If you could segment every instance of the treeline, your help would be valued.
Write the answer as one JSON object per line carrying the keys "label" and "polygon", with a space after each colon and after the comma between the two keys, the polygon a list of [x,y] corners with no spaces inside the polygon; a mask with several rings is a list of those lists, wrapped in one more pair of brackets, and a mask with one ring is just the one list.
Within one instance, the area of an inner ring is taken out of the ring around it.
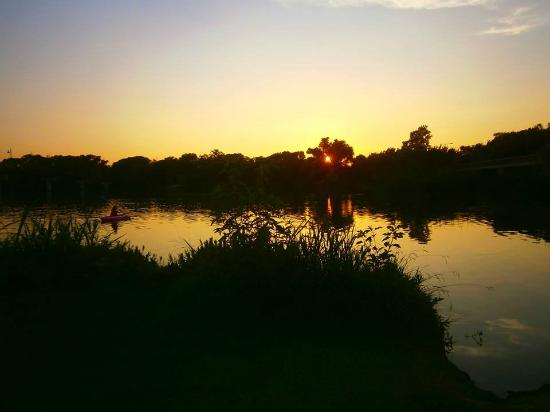
{"label": "treeline", "polygon": [[[343,140],[324,138],[319,145],[306,151],[276,153],[270,156],[250,158],[240,154],[225,154],[217,150],[205,155],[189,154],[157,160],[139,156],[122,159],[110,165],[100,157],[92,155],[70,156],[54,156],[26,155],[19,158],[9,158],[0,162],[0,186],[4,197],[38,196],[142,195],[185,194],[218,194],[226,196],[249,194],[265,195],[304,194],[317,192],[385,190],[389,188],[427,188],[448,187],[486,180],[495,181],[520,178],[536,185],[550,180],[550,123],[547,128],[541,125],[517,132],[497,133],[488,143],[456,148],[430,145],[432,135],[427,126],[422,126],[412,132],[400,149],[391,148],[379,153],[354,156],[354,149]],[[529,161],[516,167],[510,166],[509,158],[527,157]],[[497,166],[490,168],[476,167],[484,162],[496,162]],[[508,159],[507,167],[498,168],[498,159]]]}
{"label": "treeline", "polygon": [[[441,146],[434,147],[429,144],[432,136],[426,125],[411,133],[409,140],[404,141],[401,149],[390,148],[385,151],[365,156],[357,156],[354,160],[354,177],[357,180],[365,177],[371,185],[379,183],[390,183],[402,187],[409,185],[428,185],[452,183],[457,184],[463,183],[470,184],[486,180],[493,182],[520,178],[535,181],[539,179],[548,179],[550,172],[550,123],[546,128],[539,124],[531,128],[515,132],[497,133],[487,143],[461,147],[457,149]],[[519,167],[513,167],[514,163],[513,158],[524,158],[529,155],[528,164],[518,163]],[[512,167],[499,167],[499,160]]]}

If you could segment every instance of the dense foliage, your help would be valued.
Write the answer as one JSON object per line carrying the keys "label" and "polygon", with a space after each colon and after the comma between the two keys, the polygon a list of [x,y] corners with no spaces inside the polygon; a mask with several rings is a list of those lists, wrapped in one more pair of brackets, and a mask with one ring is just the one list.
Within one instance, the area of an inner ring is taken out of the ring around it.
{"label": "dense foliage", "polygon": [[249,158],[241,154],[225,154],[217,150],[202,156],[190,153],[158,160],[153,160],[140,156],[121,159],[110,166],[98,156],[54,156],[26,155],[20,158],[5,159],[0,164],[0,196],[63,196],[112,194],[119,195],[198,194],[218,195],[229,197],[276,194],[305,194],[314,192],[363,191],[378,188],[440,187],[467,182],[466,186],[480,177],[489,177],[502,180],[503,172],[496,167],[471,174],[481,162],[518,157],[528,157],[528,166],[507,168],[504,175],[527,177],[536,181],[550,178],[550,125],[546,128],[541,125],[517,132],[497,133],[488,143],[462,147],[458,150],[443,146],[430,147],[431,133],[425,125],[412,132],[400,149],[391,148],[379,153],[354,156],[353,148],[344,141],[323,138],[317,147],[309,149],[305,152],[283,152],[264,157]]}

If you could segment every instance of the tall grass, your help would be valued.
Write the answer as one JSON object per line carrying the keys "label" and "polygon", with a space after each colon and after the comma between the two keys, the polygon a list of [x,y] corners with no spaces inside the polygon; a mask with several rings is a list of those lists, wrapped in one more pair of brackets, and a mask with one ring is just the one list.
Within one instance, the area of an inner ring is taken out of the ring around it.
{"label": "tall grass", "polygon": [[[327,227],[309,219],[286,219],[279,213],[262,209],[241,211],[224,215],[215,219],[214,222],[217,226],[215,231],[220,236],[219,240],[212,239],[203,243],[197,248],[188,247],[188,251],[177,258],[181,261],[190,260],[203,248],[244,249],[255,250],[259,252],[268,249],[274,252],[286,253],[300,260],[304,270],[313,271],[320,275],[327,275],[335,272],[354,271],[374,271],[398,263],[397,251],[400,247],[397,241],[403,237],[401,227],[393,223],[387,226],[385,231],[380,234],[381,227],[358,230],[353,226],[342,228]],[[172,259],[173,263],[178,259]]]}
{"label": "tall grass", "polygon": [[216,316],[224,316],[238,307],[241,313],[250,312],[296,324],[298,319],[312,323],[336,320],[341,323],[364,322],[408,334],[426,334],[433,342],[446,344],[446,321],[440,317],[434,307],[440,298],[426,287],[419,271],[408,271],[398,255],[399,240],[403,235],[399,226],[391,224],[384,231],[379,228],[356,229],[352,227],[341,229],[325,227],[308,220],[291,221],[265,210],[248,210],[223,216],[215,222],[219,239],[209,239],[162,264],[155,257],[120,240],[100,234],[98,222],[91,221],[30,219],[22,222],[17,231],[0,242],[0,265],[3,275],[0,280],[19,287],[71,287],[116,281],[119,286],[128,287],[145,280],[157,282],[168,277],[174,281],[192,278],[201,286],[194,290],[192,299],[199,299],[201,305]]}
{"label": "tall grass", "polygon": [[[215,232],[219,235],[219,239],[210,239],[201,243],[197,249],[189,245],[184,253],[170,259],[171,264],[183,263],[190,260],[204,248],[237,249],[245,249],[260,251],[268,250],[291,254],[300,259],[306,270],[316,271],[321,276],[337,271],[373,271],[398,263],[398,240],[404,236],[400,226],[391,223],[381,235],[381,227],[358,230],[353,226],[338,229],[317,224],[312,220],[305,219],[297,220],[284,219],[280,214],[262,209],[227,214],[214,220]],[[118,248],[136,251],[128,242],[107,233],[101,233],[99,221],[95,219],[57,218],[30,218],[25,212],[18,223],[17,230],[5,234],[0,242],[2,247],[36,252],[56,249],[62,251],[83,248],[100,248],[109,249]],[[150,259],[157,260],[154,256],[145,253],[143,249],[139,249]]]}
{"label": "tall grass", "polygon": [[[265,210],[249,210],[220,217],[216,222],[219,239],[210,239],[176,257],[170,259],[168,266],[177,272],[198,275],[208,286],[219,285],[217,296],[230,295],[245,303],[253,310],[291,323],[301,318],[309,323],[335,320],[341,323],[367,322],[373,328],[389,328],[411,335],[425,334],[449,349],[451,342],[446,333],[447,323],[434,308],[441,298],[439,294],[425,285],[423,276],[416,270],[409,270],[397,251],[403,234],[399,225],[391,224],[384,230],[380,227],[361,230],[351,227],[340,229],[323,226],[309,220],[289,220]],[[235,305],[235,301],[228,301],[226,306]]]}
{"label": "tall grass", "polygon": [[99,232],[99,221],[88,219],[82,221],[78,221],[74,218],[69,218],[65,220],[57,219],[36,218],[28,219],[23,218],[20,223],[16,232],[7,238],[7,241],[24,249],[28,248],[37,249],[46,249],[52,247],[60,248],[87,247],[113,247],[118,241],[107,235],[101,235]]}
{"label": "tall grass", "polygon": [[8,290],[12,287],[20,288],[53,287],[57,288],[73,287],[84,282],[87,286],[107,277],[113,278],[129,278],[129,271],[136,279],[157,266],[156,258],[150,254],[108,234],[101,233],[99,221],[90,219],[30,217],[24,213],[15,230],[3,234],[0,241],[0,283]]}

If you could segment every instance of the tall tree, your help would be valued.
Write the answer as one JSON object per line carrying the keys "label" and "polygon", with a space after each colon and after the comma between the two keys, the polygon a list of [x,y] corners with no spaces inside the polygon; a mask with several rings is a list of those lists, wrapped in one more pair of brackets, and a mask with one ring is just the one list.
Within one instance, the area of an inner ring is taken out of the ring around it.
{"label": "tall tree", "polygon": [[353,160],[354,154],[353,148],[344,141],[336,139],[331,143],[329,136],[322,139],[317,147],[308,149],[307,154],[311,155],[315,159],[321,162],[338,166],[349,166]]}
{"label": "tall tree", "polygon": [[402,149],[405,150],[419,151],[423,151],[427,150],[430,146],[430,142],[432,135],[429,130],[427,125],[422,125],[416,130],[411,132],[410,135],[409,140],[402,142]]}

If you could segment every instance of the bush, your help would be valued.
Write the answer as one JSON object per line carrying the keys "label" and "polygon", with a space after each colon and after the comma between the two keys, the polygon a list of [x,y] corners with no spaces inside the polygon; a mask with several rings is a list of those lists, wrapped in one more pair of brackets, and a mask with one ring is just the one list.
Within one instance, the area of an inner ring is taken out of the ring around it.
{"label": "bush", "polygon": [[441,350],[448,342],[445,336],[447,323],[439,316],[435,308],[439,298],[424,285],[423,278],[418,271],[409,272],[397,253],[399,239],[403,236],[399,226],[390,224],[380,237],[380,227],[361,230],[324,227],[311,221],[290,221],[277,214],[261,209],[241,211],[224,215],[216,220],[219,239],[209,239],[196,248],[189,247],[186,252],[170,259],[166,265],[142,250],[98,233],[98,223],[90,220],[23,220],[16,231],[0,242],[0,258],[2,262],[2,283],[9,289],[62,289],[103,285],[127,288],[146,283],[157,283],[169,278],[175,281],[193,279],[198,288],[185,290],[182,294],[200,300],[199,305],[217,317],[254,314],[270,320],[297,325],[332,322],[367,326],[373,329],[391,329],[401,335],[425,336],[428,341],[436,342]]}

